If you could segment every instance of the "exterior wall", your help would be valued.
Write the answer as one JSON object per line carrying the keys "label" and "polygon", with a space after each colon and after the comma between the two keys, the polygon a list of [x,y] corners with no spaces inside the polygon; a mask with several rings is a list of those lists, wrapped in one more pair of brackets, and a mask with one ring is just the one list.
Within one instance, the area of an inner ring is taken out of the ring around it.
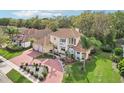
{"label": "exterior wall", "polygon": [[[71,53],[69,54],[74,54],[74,58],[77,60],[83,61],[83,59],[88,59],[89,58],[90,50],[89,50],[85,53],[79,52],[79,55],[77,52],[79,51],[75,51],[73,48],[69,48],[68,51]],[[78,60],[78,58],[79,58],[79,59]]]}
{"label": "exterior wall", "polygon": [[23,42],[25,43],[21,43],[21,46],[26,48],[31,46],[31,42]]}
{"label": "exterior wall", "polygon": [[55,45],[57,46],[59,41],[59,38],[55,36],[51,35],[50,36],[50,42]]}
{"label": "exterior wall", "polygon": [[74,46],[77,46],[78,42],[79,44],[80,38],[79,36],[77,39],[76,37],[76,45]]}
{"label": "exterior wall", "polygon": [[39,45],[37,44],[33,44],[33,49],[39,52],[48,53],[49,51],[53,49],[53,45],[50,44],[45,46]]}
{"label": "exterior wall", "polygon": [[[50,38],[50,42],[56,46],[59,53],[60,51],[61,53],[61,48],[64,47],[66,52],[69,48],[68,45],[70,45],[69,42],[69,38],[61,38],[51,35]],[[76,37],[76,42],[75,46],[79,43],[80,37],[78,37],[77,39]],[[66,42],[64,43],[60,42],[61,39],[66,39]]]}
{"label": "exterior wall", "polygon": [[33,44],[33,49],[37,51],[38,51],[38,45],[37,44]]}

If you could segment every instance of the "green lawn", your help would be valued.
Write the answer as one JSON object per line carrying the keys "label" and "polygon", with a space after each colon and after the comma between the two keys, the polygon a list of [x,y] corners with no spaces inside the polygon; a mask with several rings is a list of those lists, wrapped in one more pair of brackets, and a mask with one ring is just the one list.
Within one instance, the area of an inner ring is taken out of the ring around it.
{"label": "green lawn", "polygon": [[118,82],[119,84],[120,80],[120,76],[118,70],[114,71],[112,68],[112,63],[110,59],[110,54],[101,52],[98,53],[93,57],[91,61],[86,64],[86,69],[85,73],[82,69],[81,71],[82,64],[78,62],[68,66],[71,68],[71,72],[70,76],[67,76],[65,73],[63,80],[63,82],[73,82],[77,83],[81,82],[88,83],[86,82],[97,83],[114,83]]}
{"label": "green lawn", "polygon": [[6,58],[6,59],[10,59],[21,54],[22,52],[23,51],[19,52],[10,52],[4,49],[0,49],[0,55]]}
{"label": "green lawn", "polygon": [[13,81],[15,83],[31,83],[31,81],[27,79],[27,78],[23,76],[18,72],[16,70],[12,69],[8,74],[7,72],[7,77]]}

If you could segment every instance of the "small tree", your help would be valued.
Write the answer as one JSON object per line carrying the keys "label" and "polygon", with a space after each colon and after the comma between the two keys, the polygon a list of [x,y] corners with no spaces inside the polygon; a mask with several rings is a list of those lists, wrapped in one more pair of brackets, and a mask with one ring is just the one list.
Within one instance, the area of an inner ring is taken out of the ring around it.
{"label": "small tree", "polygon": [[119,62],[118,67],[120,71],[120,73],[123,77],[124,75],[124,59],[123,59]]}
{"label": "small tree", "polygon": [[123,53],[123,49],[121,48],[115,48],[114,50],[116,55],[119,56],[121,56]]}

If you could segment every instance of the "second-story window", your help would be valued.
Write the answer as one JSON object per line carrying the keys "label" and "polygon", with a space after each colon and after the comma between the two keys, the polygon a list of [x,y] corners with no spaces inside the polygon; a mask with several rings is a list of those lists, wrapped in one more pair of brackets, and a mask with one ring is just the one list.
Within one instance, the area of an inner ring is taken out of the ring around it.
{"label": "second-story window", "polygon": [[76,39],[74,38],[69,38],[69,44],[74,44],[75,46],[76,42]]}
{"label": "second-story window", "polygon": [[60,42],[66,42],[66,39],[60,39]]}

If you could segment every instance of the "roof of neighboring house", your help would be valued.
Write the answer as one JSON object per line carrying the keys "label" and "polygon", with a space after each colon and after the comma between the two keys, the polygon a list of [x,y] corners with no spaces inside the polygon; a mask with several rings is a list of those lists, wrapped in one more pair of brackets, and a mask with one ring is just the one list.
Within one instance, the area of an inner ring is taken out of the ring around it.
{"label": "roof of neighboring house", "polygon": [[29,29],[25,28],[25,31],[23,28],[22,33],[21,35],[23,35],[21,38],[21,36],[17,39],[20,40],[22,40],[22,42],[28,41],[30,39],[28,38],[33,38],[37,40],[40,40],[44,37],[50,34],[52,31],[49,29],[48,28],[40,30],[35,29],[31,28],[33,29]]}
{"label": "roof of neighboring house", "polygon": [[84,48],[82,48],[82,46],[80,42],[76,45],[78,46],[73,46],[73,49],[76,51],[86,53],[86,49]]}
{"label": "roof of neighboring house", "polygon": [[60,28],[62,29],[57,29],[59,30],[50,34],[61,38],[69,38],[76,37],[80,37],[81,34],[77,31],[73,29],[65,28]]}

